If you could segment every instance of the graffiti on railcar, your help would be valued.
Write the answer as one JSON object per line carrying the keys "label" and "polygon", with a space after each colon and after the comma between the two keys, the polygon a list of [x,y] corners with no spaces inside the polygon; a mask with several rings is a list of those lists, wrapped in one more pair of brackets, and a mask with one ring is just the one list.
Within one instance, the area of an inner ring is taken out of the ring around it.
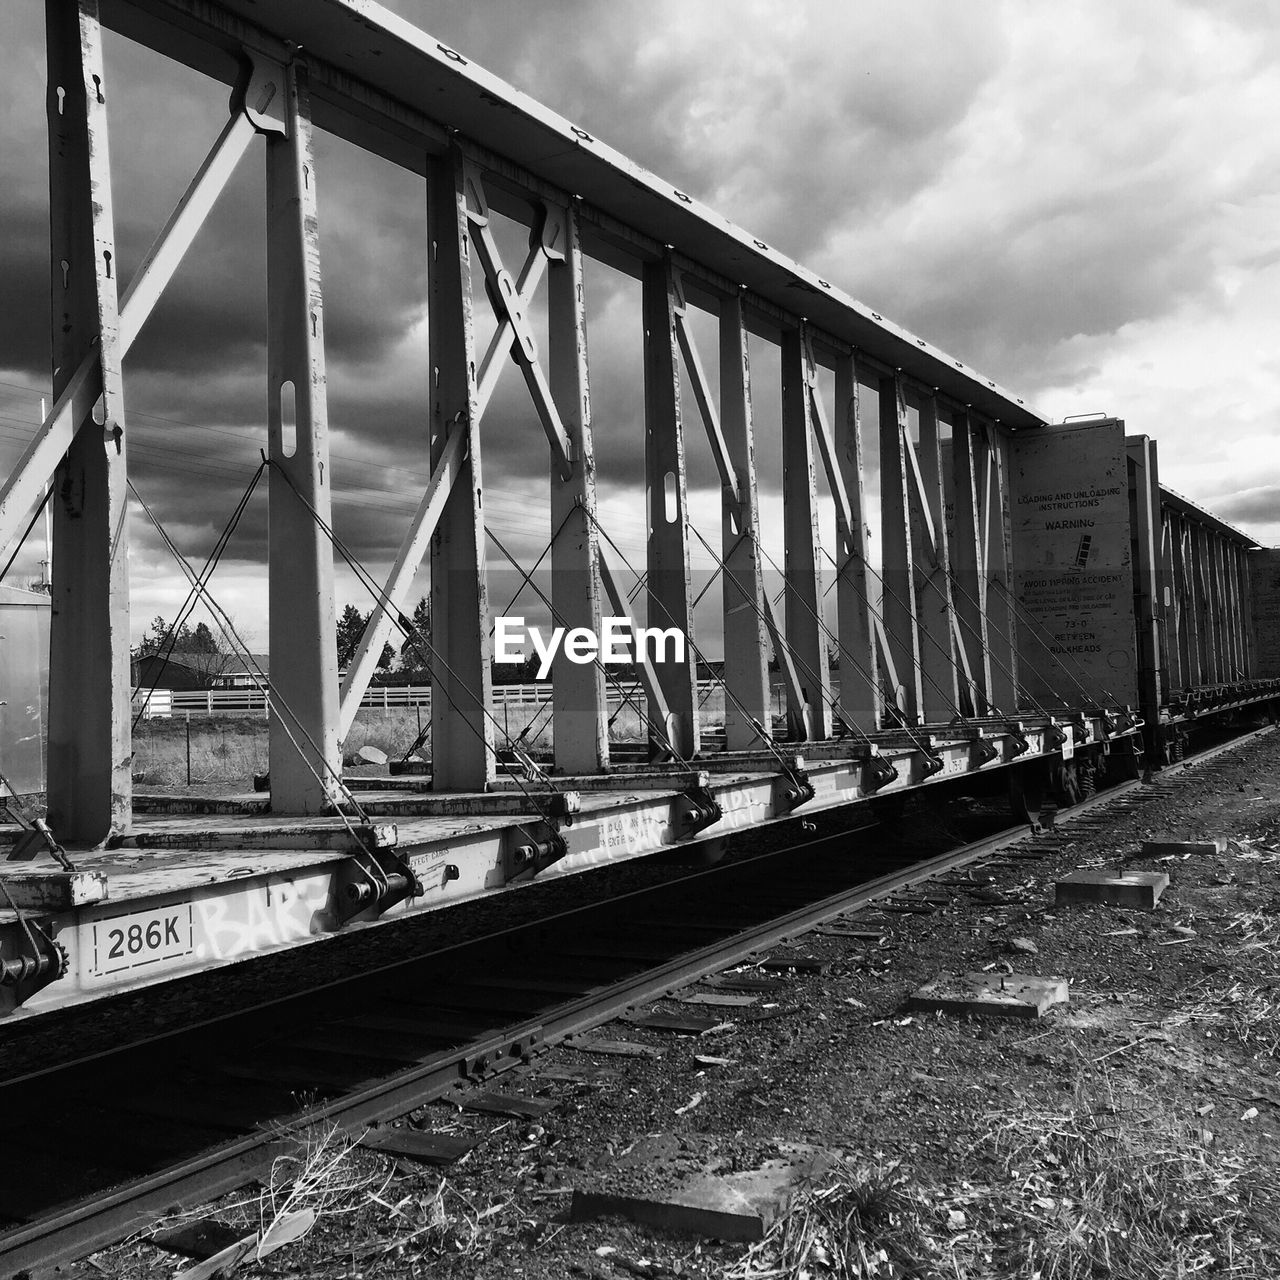
{"label": "graffiti on railcar", "polygon": [[325,874],[305,877],[272,876],[268,881],[241,894],[206,898],[196,903],[196,955],[202,959],[225,960],[301,940],[326,929],[332,877]]}

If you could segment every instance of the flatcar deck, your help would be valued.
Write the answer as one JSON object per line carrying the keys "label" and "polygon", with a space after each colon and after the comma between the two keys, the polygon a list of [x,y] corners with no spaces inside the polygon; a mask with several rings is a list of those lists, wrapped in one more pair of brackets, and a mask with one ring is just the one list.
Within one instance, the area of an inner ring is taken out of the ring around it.
{"label": "flatcar deck", "polygon": [[[1128,750],[1138,729],[1099,714],[914,731],[909,742],[890,731],[871,741],[822,744],[806,752],[724,753],[690,765],[620,767],[606,776],[505,778],[489,793],[430,793],[428,779],[397,777],[351,779],[351,803],[326,816],[293,817],[270,814],[266,793],[140,793],[131,830],[104,848],[69,852],[74,871],[56,865],[45,851],[3,867],[9,909],[0,909],[0,925],[16,931],[33,921],[66,952],[65,973],[41,984],[9,1011],[24,1017],[320,939],[342,930],[451,906],[538,879],[562,876],[680,846],[703,844],[768,824],[1061,754],[1064,741],[1098,750]],[[15,845],[19,828],[0,829],[0,840]]]}

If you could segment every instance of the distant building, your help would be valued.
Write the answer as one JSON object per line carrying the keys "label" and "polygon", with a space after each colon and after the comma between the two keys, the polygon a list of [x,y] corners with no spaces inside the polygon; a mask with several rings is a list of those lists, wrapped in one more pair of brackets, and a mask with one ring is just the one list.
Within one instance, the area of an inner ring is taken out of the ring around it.
{"label": "distant building", "polygon": [[244,658],[233,654],[175,651],[166,657],[156,654],[149,654],[136,658],[132,665],[132,681],[135,688],[182,690],[255,688],[264,686],[263,677],[269,677],[269,657],[265,654],[250,654]]}

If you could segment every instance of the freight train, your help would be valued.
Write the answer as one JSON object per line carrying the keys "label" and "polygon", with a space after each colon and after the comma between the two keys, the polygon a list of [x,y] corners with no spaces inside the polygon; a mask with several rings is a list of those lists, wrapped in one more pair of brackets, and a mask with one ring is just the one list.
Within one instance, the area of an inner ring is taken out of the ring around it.
{"label": "freight train", "polygon": [[[47,823],[14,808],[0,880],[0,1015],[30,1016],[502,892],[509,888],[683,846],[712,852],[745,833],[939,786],[977,788],[1008,781],[1034,819],[1046,787],[1068,802],[1103,772],[1137,775],[1178,757],[1195,729],[1233,715],[1271,716],[1280,697],[1280,561],[1230,525],[1159,485],[1156,444],[1108,416],[1051,423],[1024,401],[496,78],[369,0],[107,0],[46,6],[50,153],[53,407],[0,488],[0,551],[17,546],[44,500],[53,506],[47,717],[0,691],[0,753],[21,750],[24,772],[40,766],[31,726],[47,738]],[[123,359],[245,152],[255,146],[268,165],[266,452],[271,645],[268,789],[222,795],[134,793],[130,767],[128,544],[130,491],[215,617],[217,592],[187,563],[129,475]],[[414,466],[429,456],[431,473],[386,583],[375,581],[335,531],[327,426],[321,225],[328,200],[366,201],[367,192],[334,192],[311,144],[324,129],[421,181],[428,262],[424,352],[403,358],[431,372]],[[485,415],[502,369],[517,368],[533,405],[522,417],[545,435],[551,614],[557,625],[596,631],[643,599],[646,625],[681,630],[691,642],[681,660],[638,662],[642,758],[613,739],[608,670],[558,657],[551,671],[552,756],[535,760],[494,712],[486,558],[492,540],[480,456],[524,426]],[[117,293],[110,154],[146,139],[107,139],[109,78],[99,24],[232,89],[215,144],[122,295]],[[400,630],[431,651],[432,695],[420,772],[344,778],[340,749],[386,641]],[[644,421],[625,442],[593,428],[587,335],[596,302],[583,263],[596,261],[629,281]],[[622,446],[638,458],[643,435],[645,559],[628,594],[598,494],[597,456]],[[724,642],[722,726],[703,725],[689,555],[695,536],[718,563]],[[342,682],[335,661],[334,560],[340,556],[371,590],[374,613]],[[721,487],[718,549],[691,522],[686,460],[700,422]],[[6,625],[0,669],[11,690],[42,687],[38,653]],[[781,455],[781,527],[764,529],[756,465],[767,443]],[[430,560],[432,634],[415,633],[408,593],[421,562]],[[779,361],[780,413],[753,406],[752,362]],[[714,333],[719,378],[713,387],[696,349]],[[782,687],[783,715],[772,724],[771,664]],[[880,515],[869,521],[863,490],[874,478]]]}

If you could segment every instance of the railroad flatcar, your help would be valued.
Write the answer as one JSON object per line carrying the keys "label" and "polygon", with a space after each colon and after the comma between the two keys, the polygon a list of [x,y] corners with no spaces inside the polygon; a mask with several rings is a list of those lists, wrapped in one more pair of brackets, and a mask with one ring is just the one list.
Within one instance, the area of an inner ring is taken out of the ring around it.
{"label": "railroad flatcar", "polygon": [[[46,826],[14,822],[0,879],[0,1014],[34,1015],[565,875],[682,846],[709,850],[744,833],[942,785],[973,788],[1013,778],[1029,812],[1046,775],[1069,796],[1099,769],[1134,773],[1175,755],[1197,723],[1242,711],[1268,712],[1280,694],[1280,616],[1275,555],[1158,484],[1155,445],[1110,417],[1050,423],[1021,397],[911,333],[419,30],[365,0],[108,0],[47,5],[51,242],[53,407],[0,487],[0,550],[15,547],[42,501],[53,506]],[[210,584],[189,564],[130,475],[124,358],[248,150],[265,160],[267,299],[266,449],[270,650],[267,791],[209,796],[133,793],[129,678],[128,517],[135,501],[252,672],[254,667]],[[387,580],[377,581],[335,531],[327,417],[322,226],[328,199],[355,199],[363,225],[367,192],[333,192],[311,139],[320,129],[381,158],[419,184],[427,262],[422,353],[396,357],[430,372],[414,456],[429,473]],[[523,422],[546,437],[548,610],[567,631],[597,631],[642,599],[646,625],[681,631],[690,642],[678,660],[636,659],[637,688],[623,689],[648,739],[638,761],[612,740],[614,676],[599,662],[556,659],[546,701],[554,723],[550,758],[535,760],[494,712],[486,555],[509,551],[491,526],[480,460]],[[214,145],[124,291],[119,293],[110,157],[141,138],[107,140],[109,76],[101,26],[228,86],[228,115],[209,122]],[[341,748],[386,642],[398,631],[430,652],[427,775],[344,777]],[[624,280],[634,306],[638,419],[621,442],[593,424],[587,337],[599,299],[586,285],[592,261]],[[690,559],[696,536],[717,565],[723,724],[704,726]],[[596,457],[620,445],[635,462],[632,488],[612,507],[644,505],[643,559],[627,592]],[[377,603],[344,678],[336,664],[335,558],[344,558]],[[714,472],[710,541],[692,518],[685,452],[704,440]],[[779,462],[780,521],[766,528],[756,467],[768,445]],[[494,424],[494,384],[516,367],[532,406]],[[416,630],[407,592],[429,562],[431,635]],[[782,689],[782,716],[772,723],[771,663]],[[878,517],[863,495],[878,482]]]}

